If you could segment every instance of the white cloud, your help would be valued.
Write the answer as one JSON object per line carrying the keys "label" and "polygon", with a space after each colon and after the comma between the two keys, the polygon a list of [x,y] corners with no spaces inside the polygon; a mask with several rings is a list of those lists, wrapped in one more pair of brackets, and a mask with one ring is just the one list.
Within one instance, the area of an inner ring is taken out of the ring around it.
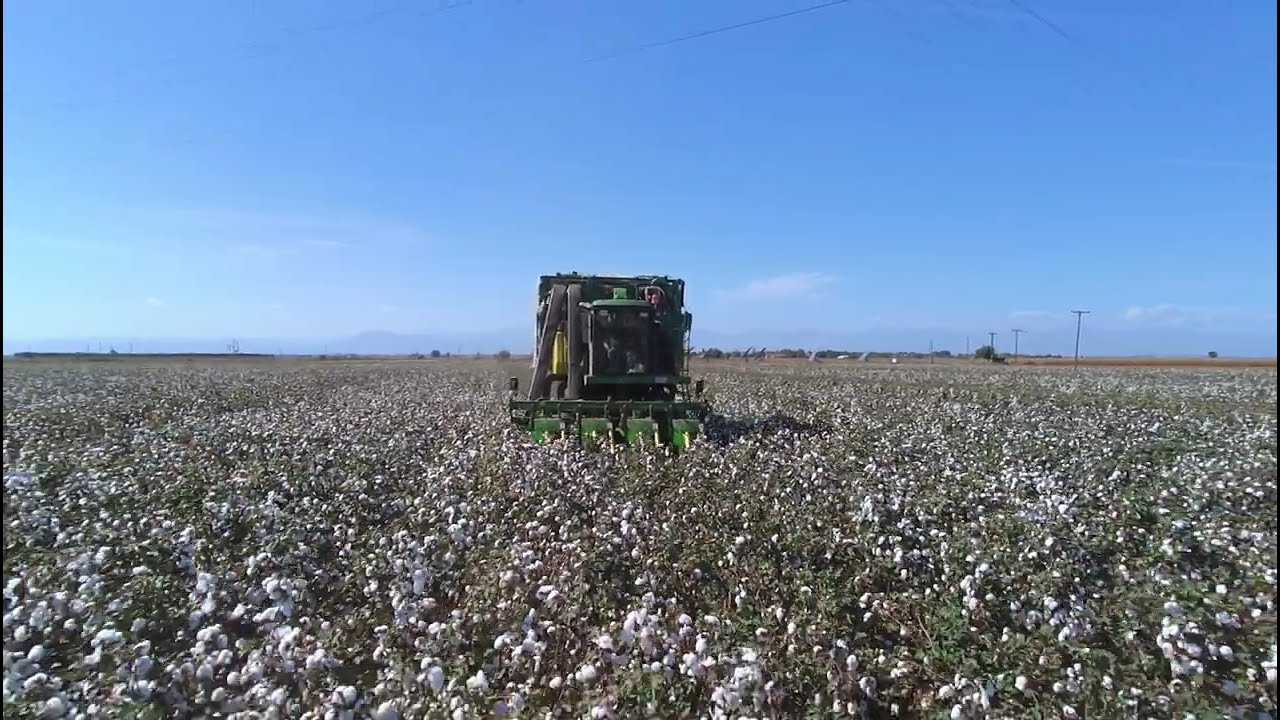
{"label": "white cloud", "polygon": [[416,223],[394,219],[326,212],[313,215],[212,208],[185,208],[142,207],[123,209],[121,220],[144,223],[157,235],[186,237],[192,242],[258,262],[279,261],[286,258],[314,256],[323,252],[336,252],[362,248],[421,247],[430,243],[431,239]]}
{"label": "white cloud", "polygon": [[1254,171],[1269,174],[1276,174],[1276,165],[1273,163],[1242,160],[1207,158],[1171,157],[1164,160],[1169,164],[1199,168],[1237,170]]}
{"label": "white cloud", "polygon": [[165,301],[163,299],[155,297],[149,297],[144,301],[146,305],[153,307],[160,307],[165,305]]}
{"label": "white cloud", "polygon": [[241,244],[230,247],[231,251],[236,254],[245,255],[261,259],[285,257],[297,254],[297,250],[293,247],[281,246],[274,246],[258,244]]}
{"label": "white cloud", "polygon": [[755,300],[789,298],[815,295],[819,289],[835,281],[833,276],[817,272],[801,272],[781,275],[765,279],[752,281],[745,286],[735,290],[721,292],[721,295],[738,299]]}
{"label": "white cloud", "polygon": [[153,220],[170,223],[188,230],[262,239],[259,243],[285,246],[338,248],[367,244],[421,244],[429,239],[415,223],[339,214],[312,215],[211,208],[143,208],[142,213]]}
{"label": "white cloud", "polygon": [[1010,313],[1009,318],[1015,320],[1050,320],[1064,317],[1064,314],[1050,311],[1038,310],[1018,310]]}
{"label": "white cloud", "polygon": [[1249,311],[1233,306],[1208,306],[1180,305],[1169,303],[1160,303],[1147,306],[1135,305],[1128,308],[1123,314],[1123,318],[1132,323],[1141,325],[1174,327],[1186,325],[1217,325],[1239,321],[1256,321],[1267,317],[1262,313]]}

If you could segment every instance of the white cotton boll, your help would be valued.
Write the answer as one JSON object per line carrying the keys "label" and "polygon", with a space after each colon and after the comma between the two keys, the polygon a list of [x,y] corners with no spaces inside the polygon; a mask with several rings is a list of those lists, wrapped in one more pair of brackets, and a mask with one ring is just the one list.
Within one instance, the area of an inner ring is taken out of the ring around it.
{"label": "white cotton boll", "polygon": [[440,692],[445,683],[445,677],[442,668],[433,665],[426,673],[426,678],[428,684],[434,692]]}
{"label": "white cotton boll", "polygon": [[353,686],[345,685],[337,688],[334,692],[334,702],[342,704],[347,707],[353,707],[358,697],[357,691]]}
{"label": "white cotton boll", "polygon": [[95,647],[99,647],[105,645],[114,645],[123,641],[123,634],[113,628],[105,628],[97,633],[91,643]]}
{"label": "white cotton boll", "polygon": [[23,682],[23,689],[26,691],[30,691],[48,681],[48,677],[46,673],[40,672],[32,675]]}
{"label": "white cotton boll", "polygon": [[398,712],[394,701],[388,700],[380,705],[374,713],[375,720],[395,720],[398,716]]}
{"label": "white cotton boll", "polygon": [[614,648],[613,638],[611,636],[606,634],[598,637],[595,642],[598,648],[606,650],[613,650]]}
{"label": "white cotton boll", "polygon": [[466,686],[469,690],[483,692],[487,691],[489,687],[489,682],[482,669],[466,680]]}
{"label": "white cotton boll", "polygon": [[57,718],[63,717],[67,711],[67,703],[61,698],[55,696],[47,700],[42,707],[40,713],[42,717]]}
{"label": "white cotton boll", "polygon": [[576,671],[574,676],[576,681],[583,684],[589,684],[594,683],[598,676],[598,671],[594,665],[588,664],[582,666]]}
{"label": "white cotton boll", "polygon": [[45,649],[43,645],[37,644],[30,649],[27,654],[27,660],[33,663],[39,663],[45,656]]}
{"label": "white cotton boll", "polygon": [[652,656],[656,651],[656,645],[654,639],[654,630],[647,626],[641,629],[641,649],[647,657]]}
{"label": "white cotton boll", "polygon": [[1015,681],[1015,688],[1020,692],[1027,692],[1029,685],[1029,681],[1027,677],[1019,675]]}
{"label": "white cotton boll", "polygon": [[269,695],[271,704],[278,706],[286,704],[287,699],[287,691],[283,688],[277,688]]}
{"label": "white cotton boll", "polygon": [[207,682],[213,681],[214,673],[213,667],[207,663],[202,663],[196,671],[195,676],[198,681]]}
{"label": "white cotton boll", "polygon": [[858,684],[864,695],[873,698],[875,697],[877,685],[876,680],[873,676],[865,676],[860,678]]}
{"label": "white cotton boll", "polygon": [[1074,718],[1078,716],[1076,710],[1072,706],[1068,705],[1064,705],[1062,708],[1062,713],[1065,717],[1070,718]]}
{"label": "white cotton boll", "polygon": [[322,668],[326,664],[327,654],[324,649],[320,648],[308,655],[305,661],[305,666],[307,670],[312,671]]}
{"label": "white cotton boll", "polygon": [[197,573],[197,580],[195,586],[196,593],[203,594],[210,592],[214,583],[214,578],[211,574],[203,572]]}
{"label": "white cotton boll", "polygon": [[955,688],[949,684],[945,684],[938,689],[936,695],[939,700],[946,700],[955,695]]}
{"label": "white cotton boll", "polygon": [[963,707],[958,704],[952,706],[950,713],[951,720],[960,720],[963,715]]}
{"label": "white cotton boll", "polygon": [[210,696],[211,701],[216,704],[220,704],[225,701],[227,694],[225,688],[218,688],[214,689]]}

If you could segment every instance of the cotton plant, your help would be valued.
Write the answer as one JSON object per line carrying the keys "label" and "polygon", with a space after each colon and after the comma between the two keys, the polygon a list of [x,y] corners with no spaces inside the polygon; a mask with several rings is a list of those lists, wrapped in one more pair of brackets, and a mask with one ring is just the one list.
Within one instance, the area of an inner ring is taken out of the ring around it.
{"label": "cotton plant", "polygon": [[321,718],[632,717],[689,710],[706,718],[859,717],[1181,717],[1186,707],[1238,718],[1275,711],[1276,385],[1275,373],[919,366],[884,372],[852,364],[707,366],[715,411],[695,447],[673,458],[658,450],[535,445],[502,415],[504,367],[459,361],[450,363],[314,363],[99,369],[49,365],[5,368],[4,697],[7,705],[40,717],[80,717],[150,707],[165,713]]}

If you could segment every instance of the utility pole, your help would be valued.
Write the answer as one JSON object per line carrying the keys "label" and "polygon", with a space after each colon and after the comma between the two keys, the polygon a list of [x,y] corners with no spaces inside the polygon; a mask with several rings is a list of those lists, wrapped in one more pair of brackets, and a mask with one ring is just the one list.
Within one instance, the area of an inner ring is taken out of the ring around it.
{"label": "utility pole", "polygon": [[1026,331],[1022,329],[1014,329],[1010,332],[1014,333],[1015,343],[1013,355],[1013,359],[1016,363],[1018,357],[1019,337],[1021,333]]}
{"label": "utility pole", "polygon": [[989,332],[990,341],[989,346],[991,350],[992,358],[993,362],[996,354],[995,338],[997,333],[993,331]]}
{"label": "utility pole", "polygon": [[965,354],[966,356],[970,355],[970,337],[966,334],[965,341]]}
{"label": "utility pole", "polygon": [[1078,368],[1079,352],[1079,347],[1082,317],[1084,314],[1088,314],[1092,311],[1086,310],[1073,310],[1072,312],[1077,315],[1077,327],[1075,344],[1074,359],[1073,365]]}
{"label": "utility pole", "polygon": [[929,344],[929,364],[933,364],[934,356],[934,348],[933,341],[934,340],[930,339]]}

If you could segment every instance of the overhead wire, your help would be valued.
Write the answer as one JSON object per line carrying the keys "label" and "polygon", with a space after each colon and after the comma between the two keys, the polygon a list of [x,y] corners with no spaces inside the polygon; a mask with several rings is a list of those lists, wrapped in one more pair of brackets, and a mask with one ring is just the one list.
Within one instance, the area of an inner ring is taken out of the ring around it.
{"label": "overhead wire", "polygon": [[591,63],[611,59],[714,35],[775,21],[848,3],[852,0],[827,0],[827,1],[787,11],[736,23],[694,32],[661,40],[633,46],[616,51],[588,58],[586,62]]}
{"label": "overhead wire", "polygon": [[1042,14],[1020,0],[1009,0],[1010,4],[1069,42],[1075,43],[1077,41],[1062,28]]}

